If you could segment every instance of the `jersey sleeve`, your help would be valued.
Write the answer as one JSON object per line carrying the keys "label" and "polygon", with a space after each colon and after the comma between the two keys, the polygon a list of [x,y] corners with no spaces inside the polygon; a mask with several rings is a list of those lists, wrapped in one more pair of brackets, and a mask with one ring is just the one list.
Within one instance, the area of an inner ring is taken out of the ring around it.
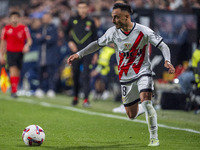
{"label": "jersey sleeve", "polygon": [[6,40],[6,31],[5,26],[2,30],[1,36],[1,40]]}
{"label": "jersey sleeve", "polygon": [[149,38],[149,42],[156,47],[160,46],[159,45],[163,40],[163,39],[160,35],[156,33],[152,30],[150,28],[146,28],[148,29],[146,30]]}
{"label": "jersey sleeve", "polygon": [[100,47],[103,47],[111,43],[112,43],[113,39],[113,32],[112,28],[109,28],[105,33],[105,34],[98,39],[97,42]]}

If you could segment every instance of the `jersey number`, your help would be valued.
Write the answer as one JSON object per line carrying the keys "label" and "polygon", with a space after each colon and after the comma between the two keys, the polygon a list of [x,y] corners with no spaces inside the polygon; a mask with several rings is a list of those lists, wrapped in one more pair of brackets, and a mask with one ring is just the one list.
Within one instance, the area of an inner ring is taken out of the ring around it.
{"label": "jersey number", "polygon": [[128,87],[124,86],[122,88],[122,95],[125,96],[126,96],[127,92],[127,88]]}

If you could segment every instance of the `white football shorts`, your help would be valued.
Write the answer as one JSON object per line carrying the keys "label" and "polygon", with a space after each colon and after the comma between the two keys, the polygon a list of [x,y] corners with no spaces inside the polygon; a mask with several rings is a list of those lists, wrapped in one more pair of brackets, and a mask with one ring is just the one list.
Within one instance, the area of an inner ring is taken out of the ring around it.
{"label": "white football shorts", "polygon": [[154,89],[154,84],[153,80],[151,76],[141,76],[140,78],[130,83],[129,83],[122,85],[121,86],[122,97],[122,101],[125,107],[128,106],[130,106],[140,101],[140,92],[149,92],[147,91],[152,92]]}

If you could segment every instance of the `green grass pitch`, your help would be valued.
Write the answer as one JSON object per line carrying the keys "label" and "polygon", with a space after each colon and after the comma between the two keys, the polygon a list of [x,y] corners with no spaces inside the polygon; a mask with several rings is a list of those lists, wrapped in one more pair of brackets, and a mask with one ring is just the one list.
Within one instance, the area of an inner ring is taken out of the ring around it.
{"label": "green grass pitch", "polygon": [[[113,100],[103,101],[91,101],[93,107],[86,109],[81,107],[81,103],[75,108],[70,106],[71,100],[72,98],[67,96],[59,95],[54,99],[45,98],[41,99],[38,99],[34,97],[20,97],[17,99],[13,99],[8,95],[3,95],[1,92],[0,97],[0,150],[33,150],[43,149],[50,150],[48,149],[57,150],[77,150],[75,149],[85,150],[147,150],[153,149],[158,150],[200,150],[200,115],[194,115],[193,112],[175,111],[158,110],[158,123],[169,127],[170,128],[159,127],[159,133],[160,147],[147,147],[149,140],[149,135],[146,123],[135,122],[118,118],[128,118],[123,114],[113,114],[111,110],[121,104],[111,101]],[[21,135],[25,127],[32,124],[36,124],[40,126],[44,129],[46,136],[44,143],[39,147],[29,147],[24,145]],[[195,130],[198,133],[180,130],[184,128]],[[137,120],[145,121],[145,116],[141,115]],[[171,127],[176,127],[177,129],[171,129]],[[116,118],[111,117],[116,115]]]}

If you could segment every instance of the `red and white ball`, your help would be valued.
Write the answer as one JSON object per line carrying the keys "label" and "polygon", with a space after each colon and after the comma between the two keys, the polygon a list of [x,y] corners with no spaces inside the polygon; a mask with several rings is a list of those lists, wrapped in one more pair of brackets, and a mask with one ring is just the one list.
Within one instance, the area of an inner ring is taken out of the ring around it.
{"label": "red and white ball", "polygon": [[22,138],[25,144],[29,146],[39,146],[43,143],[45,139],[45,135],[44,131],[40,126],[36,125],[31,125],[27,127],[26,127],[23,132],[22,134]]}

